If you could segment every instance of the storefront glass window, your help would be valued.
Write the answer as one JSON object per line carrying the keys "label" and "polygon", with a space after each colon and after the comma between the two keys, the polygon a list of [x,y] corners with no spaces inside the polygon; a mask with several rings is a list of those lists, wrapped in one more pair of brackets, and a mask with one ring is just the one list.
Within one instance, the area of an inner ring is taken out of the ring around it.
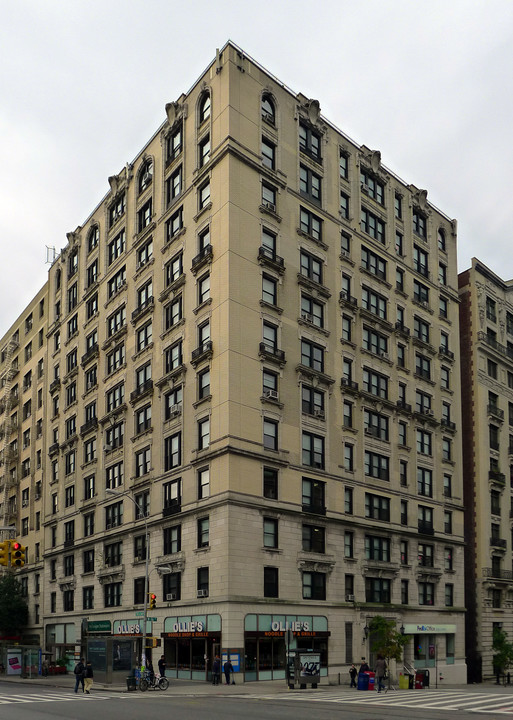
{"label": "storefront glass window", "polygon": [[446,634],[446,664],[454,664],[454,658],[455,636],[452,634]]}
{"label": "storefront glass window", "polygon": [[429,634],[419,634],[414,636],[414,643],[415,651],[414,655],[415,665],[419,667],[434,667],[436,660],[436,636]]}

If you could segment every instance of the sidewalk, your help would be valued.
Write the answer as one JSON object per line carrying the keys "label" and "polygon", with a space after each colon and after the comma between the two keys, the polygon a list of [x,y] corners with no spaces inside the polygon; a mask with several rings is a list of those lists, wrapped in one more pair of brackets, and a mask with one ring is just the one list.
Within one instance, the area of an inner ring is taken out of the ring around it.
{"label": "sidewalk", "polygon": [[[245,683],[239,680],[237,684],[228,686],[224,684],[215,687],[208,682],[178,679],[168,677],[170,684],[165,694],[174,695],[192,695],[196,696],[209,695],[274,695],[305,692],[310,693],[320,692],[324,693],[359,692],[350,689],[348,684],[338,685],[319,684],[317,689],[308,688],[301,691],[297,685],[295,690],[289,690],[284,680],[251,682]],[[1,675],[0,684],[5,683],[22,685],[26,684],[39,687],[68,689],[73,692],[75,680],[73,673],[65,675],[29,678]],[[436,690],[457,690],[469,693],[484,693],[513,695],[513,685],[498,685],[493,681],[469,685],[451,685],[439,683],[438,688],[434,686],[420,690],[405,690],[399,692],[408,692],[413,694],[426,693]],[[127,693],[126,683],[106,684],[95,682],[93,688],[94,692],[102,691],[114,693]],[[149,692],[163,692],[149,690]]]}

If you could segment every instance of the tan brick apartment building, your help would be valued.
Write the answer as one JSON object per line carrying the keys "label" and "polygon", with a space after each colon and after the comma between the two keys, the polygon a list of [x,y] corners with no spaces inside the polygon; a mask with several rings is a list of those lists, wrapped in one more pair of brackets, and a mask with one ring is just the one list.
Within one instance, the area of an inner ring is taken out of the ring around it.
{"label": "tan brick apartment building", "polygon": [[[147,633],[161,639],[171,676],[206,678],[214,652],[231,649],[246,680],[284,678],[286,627],[293,625],[292,647],[312,647],[320,652],[324,674],[334,675],[365,654],[369,657],[368,623],[376,613],[392,617],[410,638],[404,655],[413,665],[441,673],[447,682],[464,682],[463,501],[460,440],[460,383],[455,223],[428,202],[426,192],[404,182],[382,165],[380,153],[355,144],[321,115],[318,103],[290,90],[229,42],[188,93],[166,106],[167,119],[134,160],[109,180],[110,192],[69,240],[48,274],[47,376],[43,536],[42,643],[57,656],[87,645],[92,656],[106,648],[108,668],[121,671],[134,664],[139,650],[146,552],[150,560],[150,590],[158,595]],[[150,548],[145,545],[145,521],[150,533]]]}
{"label": "tan brick apartment building", "polygon": [[470,681],[493,675],[492,644],[494,626],[502,627],[510,637],[513,630],[512,536],[513,499],[511,494],[513,472],[513,284],[504,281],[475,257],[471,267],[459,275],[462,381],[465,391],[462,396],[464,492],[466,511],[466,561],[467,651]]}

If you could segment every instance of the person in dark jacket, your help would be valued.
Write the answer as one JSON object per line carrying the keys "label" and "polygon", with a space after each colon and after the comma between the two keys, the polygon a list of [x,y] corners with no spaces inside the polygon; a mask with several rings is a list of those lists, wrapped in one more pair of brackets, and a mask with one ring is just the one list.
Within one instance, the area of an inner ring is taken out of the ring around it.
{"label": "person in dark jacket", "polygon": [[165,657],[166,656],[162,655],[158,662],[158,667],[159,673],[161,677],[165,677],[166,665]]}
{"label": "person in dark jacket", "polygon": [[219,656],[216,656],[213,663],[212,668],[212,685],[218,685],[220,681],[221,669],[221,662]]}
{"label": "person in dark jacket", "polygon": [[[231,676],[233,676],[233,672],[234,672],[233,666],[230,660],[228,658],[227,660],[224,664],[223,668],[225,676],[226,684],[226,685],[230,685],[232,681],[231,680]],[[235,684],[234,682],[233,680],[233,684]]]}
{"label": "person in dark jacket", "polygon": [[85,667],[85,693],[90,695],[90,690],[93,684],[93,670],[92,665],[90,660],[88,660]]}
{"label": "person in dark jacket", "polygon": [[364,657],[363,656],[362,661],[359,670],[359,674],[363,673],[371,671],[370,670],[370,668]]}
{"label": "person in dark jacket", "polygon": [[385,677],[386,673],[386,662],[382,655],[378,654],[375,666],[375,676],[377,683],[377,692],[380,693],[383,689],[387,690],[383,681]]}
{"label": "person in dark jacket", "polygon": [[350,676],[351,680],[350,687],[355,687],[356,689],[357,685],[356,678],[358,674],[356,667],[353,662],[349,671]]}
{"label": "person in dark jacket", "polygon": [[84,658],[81,658],[79,662],[75,667],[74,671],[75,677],[75,687],[74,692],[78,694],[79,683],[82,687],[82,692],[84,692],[84,681],[85,669]]}

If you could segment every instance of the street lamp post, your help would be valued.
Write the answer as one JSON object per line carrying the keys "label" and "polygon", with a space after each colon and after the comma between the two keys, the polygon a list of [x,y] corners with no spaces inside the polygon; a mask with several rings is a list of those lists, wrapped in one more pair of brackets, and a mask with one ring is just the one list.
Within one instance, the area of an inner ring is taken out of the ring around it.
{"label": "street lamp post", "polygon": [[133,502],[139,513],[143,517],[145,526],[145,572],[144,595],[143,622],[143,634],[141,660],[141,673],[143,673],[146,667],[146,654],[147,632],[147,617],[148,605],[149,583],[149,541],[148,524],[146,512],[128,491],[120,493],[110,489],[106,489],[107,494],[120,497],[124,496],[128,498]]}

